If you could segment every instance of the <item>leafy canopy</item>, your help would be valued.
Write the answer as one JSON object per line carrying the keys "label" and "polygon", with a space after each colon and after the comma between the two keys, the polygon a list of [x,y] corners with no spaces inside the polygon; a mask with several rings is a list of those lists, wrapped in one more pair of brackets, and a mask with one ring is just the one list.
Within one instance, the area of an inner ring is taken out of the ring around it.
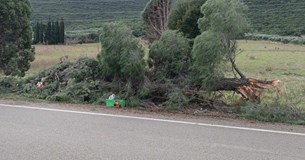
{"label": "leafy canopy", "polygon": [[181,32],[188,38],[194,38],[199,35],[201,33],[199,28],[198,27],[197,23],[198,19],[202,17],[203,15],[201,12],[201,6],[207,1],[205,0],[178,0],[176,7],[172,10],[169,21],[169,28],[175,30],[177,30]]}
{"label": "leafy canopy", "polygon": [[143,80],[145,64],[144,58],[144,50],[140,45],[138,40],[132,34],[132,30],[125,25],[118,23],[109,23],[103,27],[103,30],[100,38],[102,49],[98,56],[99,61],[103,69],[104,76],[112,78],[112,79],[126,82],[131,80],[133,84],[142,80]]}
{"label": "leafy canopy", "polygon": [[202,6],[201,11],[203,13],[204,17],[200,18],[198,22],[201,32],[203,32],[209,30],[225,36],[226,39],[231,40],[235,39],[242,34],[246,32],[249,26],[245,13],[247,10],[247,6],[239,0],[209,0]]}
{"label": "leafy canopy", "polygon": [[155,66],[154,67],[154,71],[155,75],[158,79],[167,78],[174,78],[174,77],[187,72],[190,64],[190,57],[191,49],[188,38],[183,37],[182,33],[178,33],[175,31],[169,30],[165,32],[164,32],[160,40],[155,42],[150,46],[150,50],[149,55],[151,60],[151,65]]}
{"label": "leafy canopy", "polygon": [[31,9],[30,4],[28,0],[6,0],[0,4],[0,72],[2,71],[6,75],[15,75],[24,76],[26,71],[30,68],[30,64],[34,59],[34,50],[31,46],[32,36],[32,32],[30,27]]}

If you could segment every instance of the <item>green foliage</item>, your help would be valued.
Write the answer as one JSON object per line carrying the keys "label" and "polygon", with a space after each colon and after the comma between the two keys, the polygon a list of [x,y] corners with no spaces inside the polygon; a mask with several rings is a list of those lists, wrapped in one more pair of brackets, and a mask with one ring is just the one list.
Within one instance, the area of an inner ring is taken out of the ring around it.
{"label": "green foliage", "polygon": [[160,40],[159,41],[155,41],[150,47],[149,56],[151,62],[150,62],[153,67],[154,74],[158,79],[167,78],[171,79],[179,75],[187,73],[189,69],[191,56],[190,53],[191,53],[191,49],[188,38],[184,38],[182,34],[175,31],[167,30],[169,31],[164,32]]}
{"label": "green foliage", "polygon": [[193,63],[192,67],[194,76],[193,77],[193,83],[202,85],[208,89],[212,89],[214,84],[219,80],[224,77],[225,65],[226,63],[231,62],[233,67],[233,62],[235,62],[236,43],[236,39],[240,36],[247,30],[248,26],[247,18],[246,20],[244,13],[246,10],[246,6],[243,5],[240,0],[208,0],[202,7],[202,12],[204,15],[204,17],[198,20],[200,30],[202,31],[201,35],[200,35],[195,39],[192,53],[193,57]]}
{"label": "green foliage", "polygon": [[0,20],[1,24],[0,29],[0,72],[2,72],[6,75],[15,75],[24,76],[26,71],[30,68],[30,64],[34,59],[34,48],[31,47],[32,35],[30,25],[31,9],[30,4],[28,0],[6,0],[0,4]]}
{"label": "green foliage", "polygon": [[190,38],[194,38],[199,35],[200,35],[200,31],[197,24],[198,19],[202,17],[203,16],[201,12],[201,6],[207,1],[205,0],[178,0],[176,7],[172,10],[169,21],[169,28],[173,30],[178,30],[183,33],[186,37]]}
{"label": "green foliage", "polygon": [[19,78],[10,76],[3,76],[5,77],[0,77],[0,94],[16,92],[17,91],[19,91],[19,87],[22,85],[22,81]]}
{"label": "green foliage", "polygon": [[224,69],[226,62],[224,55],[227,52],[226,49],[222,43],[222,40],[219,34],[216,33],[211,31],[208,31],[204,32],[195,39],[193,48],[192,52],[192,56],[193,60],[192,67],[193,74],[192,78],[194,83],[203,85],[204,86],[208,88],[213,87],[215,83],[219,80],[224,77]]}
{"label": "green foliage", "polygon": [[58,21],[58,20],[54,22],[49,19],[48,23],[46,24],[45,24],[41,22],[37,22],[35,26],[33,27],[34,33],[34,38],[33,43],[35,44],[39,43],[50,44],[63,44],[65,40],[65,26],[62,18],[61,22]]}
{"label": "green foliage", "polygon": [[127,102],[127,105],[130,107],[139,107],[140,105],[140,99],[138,97],[134,96],[133,96],[129,98]]}
{"label": "green foliage", "polygon": [[202,12],[204,16],[204,17],[199,19],[198,21],[199,27],[202,32],[209,30],[210,30],[219,34],[223,35],[225,39],[230,40],[235,39],[239,36],[243,34],[247,31],[249,26],[245,13],[247,11],[247,7],[239,0],[208,0],[202,7]]}
{"label": "green foliage", "polygon": [[[110,92],[110,87],[103,85],[103,81],[100,80],[101,76],[101,70],[97,60],[90,58],[81,58],[74,63],[64,63],[56,65],[48,69],[38,73],[30,77],[25,78],[23,84],[19,86],[19,92],[23,95],[27,97],[33,98],[44,99],[52,101],[57,101],[75,103],[93,103],[99,101],[103,94]],[[47,77],[47,78],[42,89],[38,89],[36,85],[41,79]]]}
{"label": "green foliage", "polygon": [[98,61],[94,59],[83,57],[85,58],[80,58],[75,64],[74,62],[73,68],[70,70],[69,77],[74,79],[76,83],[84,81],[92,80],[96,80],[101,78],[101,69],[100,69]]}
{"label": "green foliage", "polygon": [[279,42],[286,44],[288,43],[292,44],[305,45],[305,38],[301,37],[285,36],[274,35],[258,34],[246,34],[244,38],[246,39],[255,40],[266,40],[270,41]]}
{"label": "green foliage", "polygon": [[170,93],[169,94],[168,96],[169,98],[170,99],[163,104],[165,105],[167,110],[181,110],[187,107],[189,103],[189,98],[184,95],[181,90],[177,89],[175,90]]}
{"label": "green foliage", "polygon": [[143,58],[144,56],[144,51],[139,42],[132,34],[132,31],[125,25],[117,23],[109,23],[103,27],[103,31],[100,38],[101,43],[102,47],[102,51],[98,55],[98,59],[103,69],[103,74],[107,79],[112,79],[116,82],[131,82],[131,88],[135,89],[140,87],[142,82],[144,78],[144,73],[145,63]]}

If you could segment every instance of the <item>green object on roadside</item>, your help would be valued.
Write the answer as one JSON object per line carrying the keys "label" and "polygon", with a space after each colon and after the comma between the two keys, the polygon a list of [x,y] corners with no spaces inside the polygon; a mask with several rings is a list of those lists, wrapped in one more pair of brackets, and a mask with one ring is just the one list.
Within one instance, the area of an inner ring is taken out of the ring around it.
{"label": "green object on roadside", "polygon": [[120,107],[124,108],[126,105],[126,101],[124,100],[117,99],[111,100],[107,99],[106,102],[106,107],[114,107],[115,106],[115,102],[119,102],[120,103]]}
{"label": "green object on roadside", "polygon": [[114,103],[117,102],[115,100],[111,100],[107,99],[106,102],[106,107],[114,107]]}

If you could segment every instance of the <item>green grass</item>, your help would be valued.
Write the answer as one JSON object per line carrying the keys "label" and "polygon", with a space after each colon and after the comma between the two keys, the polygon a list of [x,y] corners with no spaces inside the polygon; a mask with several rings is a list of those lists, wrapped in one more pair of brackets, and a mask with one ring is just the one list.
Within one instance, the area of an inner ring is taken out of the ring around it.
{"label": "green grass", "polygon": [[[265,41],[247,41],[243,40],[238,43],[239,48],[243,51],[240,55],[238,55],[236,63],[242,71],[248,77],[265,80],[282,80],[282,92],[284,97],[286,97],[285,100],[283,99],[280,101],[286,101],[290,103],[298,104],[297,106],[305,110],[305,101],[302,100],[305,99],[305,94],[303,93],[305,90],[305,46],[299,45],[285,44],[273,42]],[[266,93],[263,99],[263,103],[270,103],[275,98],[275,94],[271,95]]]}
{"label": "green grass", "polygon": [[301,78],[305,76],[305,46],[298,45],[294,45],[278,43],[265,41],[239,41],[238,46],[243,51],[237,58],[237,63],[241,69],[248,73],[251,76],[259,76],[259,78],[263,77],[270,78],[282,78],[286,79],[289,75],[289,79],[294,78]]}

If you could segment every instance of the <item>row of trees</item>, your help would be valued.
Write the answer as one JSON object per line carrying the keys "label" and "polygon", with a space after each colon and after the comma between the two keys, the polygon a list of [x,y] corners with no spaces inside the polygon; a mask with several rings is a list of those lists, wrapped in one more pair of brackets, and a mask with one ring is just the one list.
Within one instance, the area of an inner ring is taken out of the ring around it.
{"label": "row of trees", "polygon": [[64,21],[62,18],[60,22],[58,20],[54,22],[49,19],[49,21],[45,24],[41,22],[37,22],[34,28],[34,38],[33,43],[36,44],[40,43],[41,44],[63,44],[65,41],[65,26]]}

